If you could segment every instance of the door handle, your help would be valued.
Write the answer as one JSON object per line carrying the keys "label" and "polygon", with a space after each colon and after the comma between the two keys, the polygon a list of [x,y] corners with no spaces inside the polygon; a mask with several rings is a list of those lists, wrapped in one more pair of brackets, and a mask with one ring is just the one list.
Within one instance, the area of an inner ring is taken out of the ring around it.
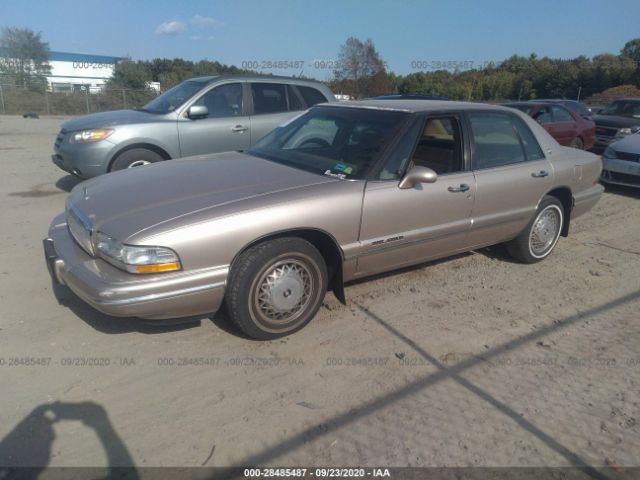
{"label": "door handle", "polygon": [[547,171],[543,170],[542,170],[538,172],[534,172],[530,175],[532,175],[532,177],[539,178],[547,177],[549,174]]}
{"label": "door handle", "polygon": [[241,125],[237,125],[230,130],[233,132],[243,132],[248,130],[248,127]]}
{"label": "door handle", "polygon": [[452,186],[448,187],[448,191],[451,192],[465,192],[469,190],[470,190],[470,186],[466,184],[461,184],[457,187]]}

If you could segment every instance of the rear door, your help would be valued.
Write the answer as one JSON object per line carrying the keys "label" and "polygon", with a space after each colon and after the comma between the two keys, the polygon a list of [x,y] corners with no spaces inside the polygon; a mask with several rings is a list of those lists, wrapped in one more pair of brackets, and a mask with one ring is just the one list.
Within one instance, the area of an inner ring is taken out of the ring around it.
{"label": "rear door", "polygon": [[[458,113],[434,115],[419,119],[411,128],[389,158],[375,180],[367,181],[363,202],[360,239],[362,248],[357,267],[358,275],[367,275],[453,253],[464,247],[471,224],[471,214],[475,192],[474,178],[465,161],[465,142],[462,118]],[[436,182],[416,185],[409,189],[400,189],[398,185],[403,173],[414,165],[432,168],[438,175]]]}
{"label": "rear door", "polygon": [[533,216],[540,200],[553,184],[553,167],[545,157],[534,135],[524,121],[514,114],[494,111],[475,111],[467,114],[470,130],[472,134],[472,161],[476,184],[476,193],[472,216],[472,225],[469,236],[469,248],[502,242],[514,238],[527,224]]}
{"label": "rear door", "polygon": [[257,82],[255,81],[250,83],[250,96],[252,104],[251,113],[251,136],[250,143],[254,144],[263,137],[282,124],[305,109],[301,96],[289,84],[270,82]]}
{"label": "rear door", "polygon": [[566,146],[570,146],[573,141],[576,137],[578,133],[577,123],[571,114],[564,107],[556,105],[551,105],[551,112],[553,119],[552,123],[554,131],[553,135],[560,144]]}
{"label": "rear door", "polygon": [[185,113],[180,118],[178,123],[181,157],[246,149],[250,146],[250,118],[246,112],[244,87],[242,82],[233,82],[216,86],[204,93],[189,106],[205,106],[209,110],[206,118],[191,119]]}

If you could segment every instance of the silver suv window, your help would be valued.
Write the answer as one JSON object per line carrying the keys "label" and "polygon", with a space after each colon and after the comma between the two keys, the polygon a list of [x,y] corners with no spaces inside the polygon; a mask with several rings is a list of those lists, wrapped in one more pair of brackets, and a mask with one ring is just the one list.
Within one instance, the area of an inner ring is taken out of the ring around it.
{"label": "silver suv window", "polygon": [[208,118],[219,118],[241,116],[243,112],[243,89],[241,83],[232,83],[219,86],[212,89],[199,98],[194,104],[195,105],[208,107]]}
{"label": "silver suv window", "polygon": [[265,114],[287,112],[288,108],[284,84],[268,83],[252,83],[251,88],[253,99],[253,114]]}

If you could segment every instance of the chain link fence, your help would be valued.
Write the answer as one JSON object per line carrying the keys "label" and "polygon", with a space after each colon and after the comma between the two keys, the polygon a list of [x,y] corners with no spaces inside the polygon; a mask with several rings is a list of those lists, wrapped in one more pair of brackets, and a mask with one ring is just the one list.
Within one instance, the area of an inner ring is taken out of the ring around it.
{"label": "chain link fence", "polygon": [[40,92],[13,85],[0,84],[0,114],[13,114],[22,115],[26,113],[35,113],[39,115],[81,115],[112,110],[141,107],[159,94],[155,91],[150,89],[141,90],[125,89],[104,89],[98,92],[92,93],[87,89],[68,92]]}

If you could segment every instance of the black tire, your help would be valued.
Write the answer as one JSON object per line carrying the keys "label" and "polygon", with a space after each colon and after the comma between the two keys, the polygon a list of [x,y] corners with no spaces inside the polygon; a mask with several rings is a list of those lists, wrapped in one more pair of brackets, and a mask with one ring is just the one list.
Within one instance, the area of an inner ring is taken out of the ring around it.
{"label": "black tire", "polygon": [[552,196],[545,196],[540,203],[535,215],[524,230],[514,239],[506,244],[507,249],[511,256],[524,263],[530,264],[538,262],[550,255],[558,240],[564,224],[564,209],[560,200]]}
{"label": "black tire", "polygon": [[303,328],[314,317],[321,305],[327,289],[327,270],[323,257],[314,246],[305,240],[294,237],[285,237],[264,242],[248,249],[235,260],[231,268],[225,296],[226,309],[230,318],[239,329],[252,339],[267,340],[288,335]]}
{"label": "black tire", "polygon": [[162,156],[155,152],[144,148],[135,148],[126,151],[117,156],[114,160],[111,165],[110,171],[123,170],[123,169],[132,168],[146,164],[158,162],[164,160]]}
{"label": "black tire", "polygon": [[581,137],[577,137],[573,139],[570,146],[577,149],[582,150],[584,150],[584,143]]}

